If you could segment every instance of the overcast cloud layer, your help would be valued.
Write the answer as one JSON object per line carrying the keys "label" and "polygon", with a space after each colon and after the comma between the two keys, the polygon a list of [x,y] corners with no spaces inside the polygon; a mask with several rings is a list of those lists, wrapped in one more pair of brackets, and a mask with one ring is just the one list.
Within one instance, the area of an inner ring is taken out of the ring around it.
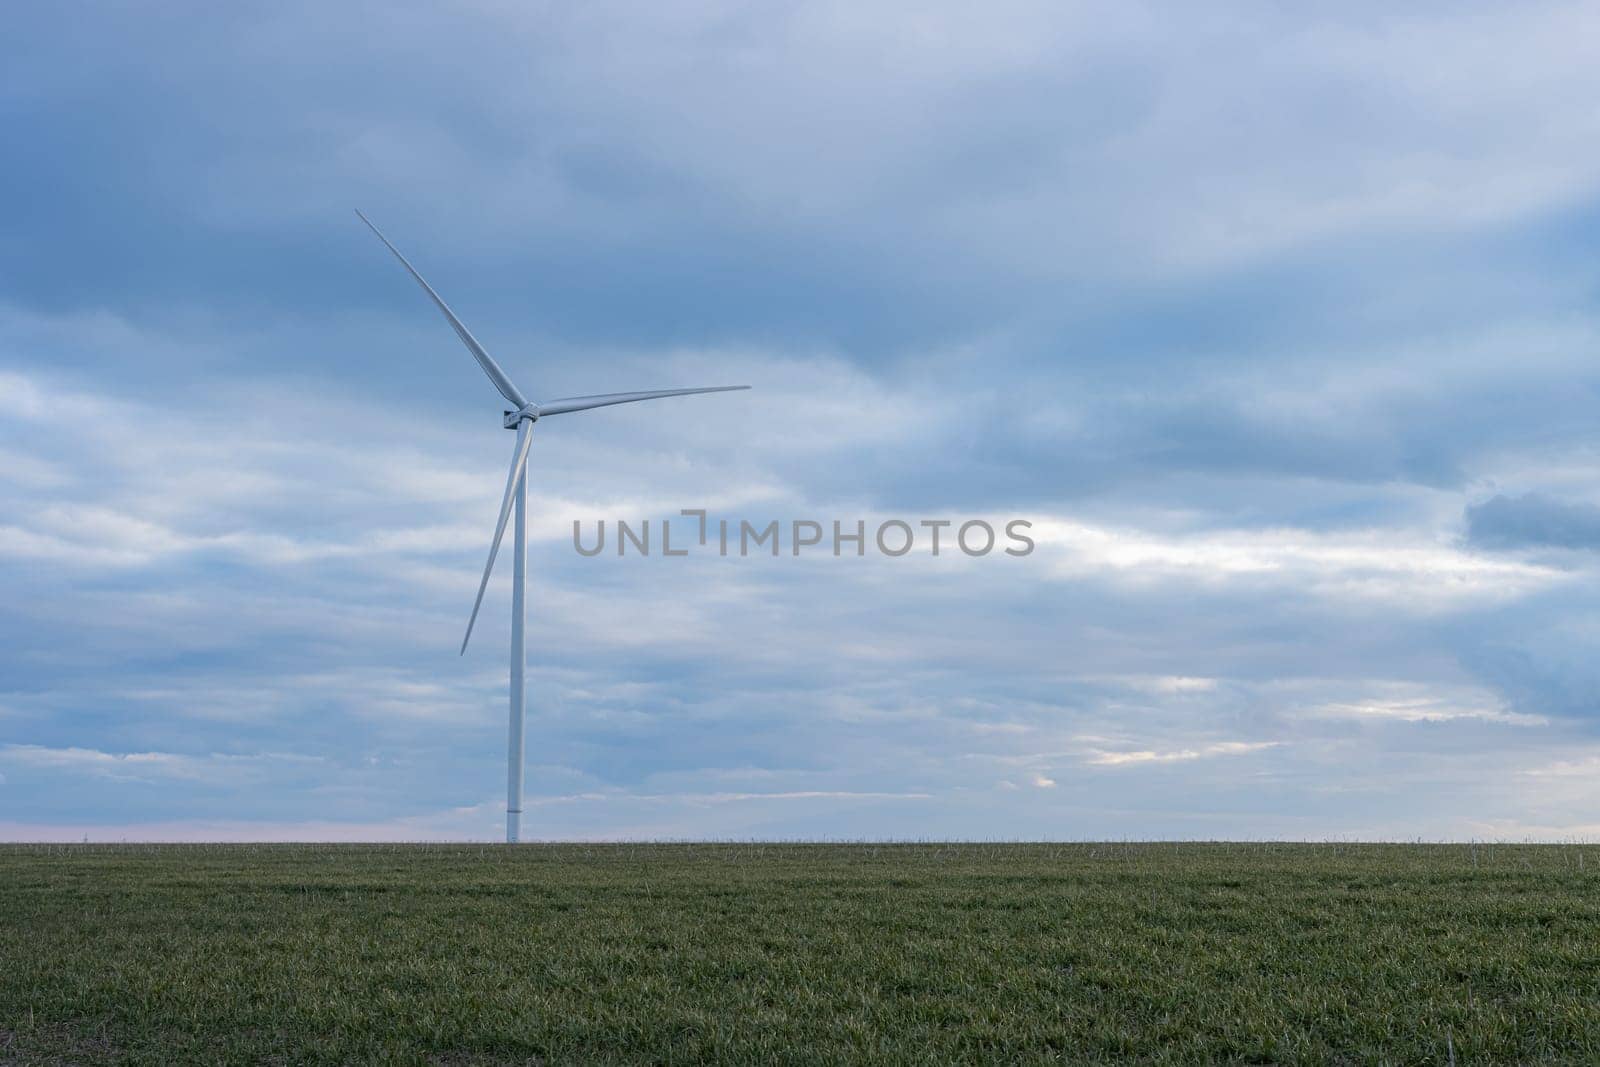
{"label": "overcast cloud layer", "polygon": [[[1586,837],[1600,834],[1600,259],[1600,86],[1594,10],[1578,5],[1347,5],[1321,16],[1278,5],[471,5],[445,17],[428,8],[281,3],[255,9],[114,5],[15,12],[0,48],[1,193],[10,208],[0,239],[0,838],[497,838],[502,828],[508,573],[493,583],[472,649],[456,658],[511,450],[499,399],[432,308],[350,211],[359,205],[409,254],[525,390],[538,397],[740,381],[755,391],[549,418],[533,438],[528,836],[546,838]],[[571,521],[665,520],[684,507],[735,520],[1030,519],[1038,549],[1027,557],[930,555],[584,558],[572,550]]]}

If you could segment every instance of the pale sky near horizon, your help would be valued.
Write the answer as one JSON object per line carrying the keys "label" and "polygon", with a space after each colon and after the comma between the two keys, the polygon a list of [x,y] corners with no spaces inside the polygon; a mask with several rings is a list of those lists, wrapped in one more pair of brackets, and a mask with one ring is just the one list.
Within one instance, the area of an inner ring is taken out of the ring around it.
{"label": "pale sky near horizon", "polygon": [[[367,211],[534,397],[747,381],[755,390],[549,418],[532,444],[527,838],[1593,838],[1600,832],[1600,69],[1592,54],[1600,17],[1590,5],[1352,4],[1317,14],[1273,4],[544,4],[135,6],[22,9],[0,47],[1,188],[10,207],[0,239],[0,840],[498,839],[503,829],[508,569],[503,558],[468,655],[457,658],[512,446],[498,396],[425,298],[351,211]],[[1030,556],[773,557],[583,558],[571,547],[571,521],[663,521],[685,507],[733,520],[1030,519],[1038,548]]]}

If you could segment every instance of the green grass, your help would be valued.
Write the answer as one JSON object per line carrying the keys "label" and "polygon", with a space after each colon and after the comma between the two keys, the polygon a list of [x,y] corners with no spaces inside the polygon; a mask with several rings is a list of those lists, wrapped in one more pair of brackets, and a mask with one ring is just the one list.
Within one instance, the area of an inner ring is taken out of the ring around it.
{"label": "green grass", "polygon": [[572,846],[0,846],[0,1063],[507,1063],[1124,1062],[1450,1063],[1600,1062],[1600,849],[1572,846],[1171,845],[725,845]]}

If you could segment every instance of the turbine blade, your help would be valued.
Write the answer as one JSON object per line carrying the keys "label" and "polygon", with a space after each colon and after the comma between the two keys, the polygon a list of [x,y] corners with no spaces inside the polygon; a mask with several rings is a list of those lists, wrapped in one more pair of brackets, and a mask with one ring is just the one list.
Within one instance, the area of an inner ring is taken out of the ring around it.
{"label": "turbine blade", "polygon": [[519,409],[528,404],[526,399],[494,360],[472,335],[438,294],[399,251],[358,208],[357,215],[388,248],[440,309],[461,340],[472,353],[484,371],[502,395]]}
{"label": "turbine blade", "polygon": [[517,442],[491,547],[461,648],[460,653],[464,656],[498,552],[514,500],[519,479],[524,475],[531,439],[532,420],[524,419],[519,424]]}
{"label": "turbine blade", "polygon": [[607,394],[562,398],[538,404],[539,416],[551,415],[586,410],[599,407],[667,397],[728,391],[747,390],[749,385],[675,389]]}

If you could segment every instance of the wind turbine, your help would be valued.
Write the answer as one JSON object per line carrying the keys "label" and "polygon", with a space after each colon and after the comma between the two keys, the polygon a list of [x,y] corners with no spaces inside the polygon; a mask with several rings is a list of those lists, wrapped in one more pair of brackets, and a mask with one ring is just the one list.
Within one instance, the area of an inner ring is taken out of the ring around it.
{"label": "wind turbine", "polygon": [[516,409],[504,412],[503,426],[518,433],[491,547],[460,651],[465,653],[513,505],[515,509],[511,637],[506,826],[506,842],[517,843],[520,835],[520,817],[523,807],[525,660],[524,638],[526,547],[526,470],[532,427],[542,417],[665,397],[749,389],[745,385],[641,391],[560,398],[540,403],[530,402],[422,276],[359,209],[356,214],[372,230],[433,301],[496,388]]}

